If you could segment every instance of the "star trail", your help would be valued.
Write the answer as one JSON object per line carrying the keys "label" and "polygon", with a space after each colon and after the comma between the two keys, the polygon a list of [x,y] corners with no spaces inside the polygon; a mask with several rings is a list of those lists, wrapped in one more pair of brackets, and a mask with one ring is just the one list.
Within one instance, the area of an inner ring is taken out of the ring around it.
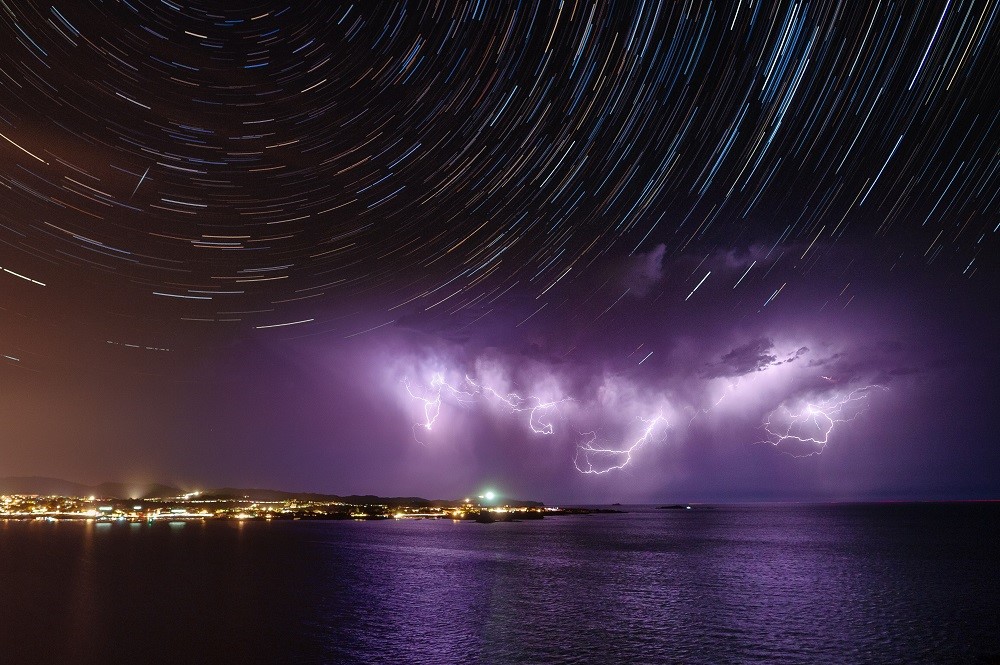
{"label": "star trail", "polygon": [[[733,476],[702,456],[766,465],[795,477],[774,484],[801,489],[821,456],[793,460],[752,444],[773,435],[767,415],[789,404],[824,404],[875,383],[890,389],[868,398],[865,413],[822,432],[823,461],[837,451],[838,434],[858,442],[875,420],[944,392],[953,372],[993,338],[999,208],[1000,131],[994,70],[1000,3],[992,1],[734,2],[266,2],[150,1],[0,2],[0,376],[7,385],[2,441],[18,472],[35,473],[45,456],[127,455],[129,463],[111,473],[198,475],[183,458],[198,446],[214,451],[213,473],[257,450],[235,473],[259,479],[282,458],[288,481],[322,486],[348,458],[386,484],[404,479],[417,492],[451,491],[440,470],[445,447],[471,480],[486,472],[530,488],[554,481],[568,497],[629,480],[650,489],[681,481],[721,488]],[[543,443],[511,413],[558,402],[561,416]],[[480,399],[470,408],[448,403],[435,376],[453,376]],[[36,426],[65,407],[88,425],[43,423],[44,436],[13,422],[25,412]],[[409,430],[436,419],[415,451]],[[109,424],[121,412],[143,414],[126,427]],[[637,424],[671,422],[660,438]],[[969,380],[994,397],[986,373]],[[430,489],[404,470],[419,465]]]}

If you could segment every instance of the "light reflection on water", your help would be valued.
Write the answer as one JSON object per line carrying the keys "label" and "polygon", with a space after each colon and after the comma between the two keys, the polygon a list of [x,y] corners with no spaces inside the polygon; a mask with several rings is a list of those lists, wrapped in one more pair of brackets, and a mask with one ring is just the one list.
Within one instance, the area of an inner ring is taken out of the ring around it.
{"label": "light reflection on water", "polygon": [[552,518],[533,522],[488,525],[441,521],[124,524],[0,522],[0,652],[3,662],[535,662],[804,662],[987,662],[1000,656],[1000,546],[997,504],[743,507]]}

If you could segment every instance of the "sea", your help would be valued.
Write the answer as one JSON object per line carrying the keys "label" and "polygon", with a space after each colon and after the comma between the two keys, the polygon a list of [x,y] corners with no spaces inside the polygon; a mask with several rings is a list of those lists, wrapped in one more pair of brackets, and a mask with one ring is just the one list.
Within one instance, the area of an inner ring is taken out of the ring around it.
{"label": "sea", "polygon": [[439,520],[127,523],[0,521],[0,663],[597,663],[1000,663],[1000,503],[695,506],[687,511],[623,505],[623,513],[549,517],[539,521],[485,524]]}

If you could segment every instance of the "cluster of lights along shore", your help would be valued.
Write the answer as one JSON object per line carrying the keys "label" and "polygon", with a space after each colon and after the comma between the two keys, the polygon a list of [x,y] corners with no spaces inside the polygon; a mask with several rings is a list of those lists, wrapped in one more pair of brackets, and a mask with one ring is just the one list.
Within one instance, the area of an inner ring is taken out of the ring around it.
{"label": "cluster of lights along shore", "polygon": [[494,491],[486,491],[482,495],[453,502],[416,500],[410,502],[388,499],[383,503],[357,503],[289,498],[278,500],[261,500],[245,497],[212,496],[194,492],[174,497],[138,499],[28,495],[17,494],[0,496],[0,520],[10,519],[55,521],[64,520],[81,520],[101,522],[171,522],[211,520],[353,519],[360,520],[395,519],[440,519],[494,521],[522,519],[540,519],[546,515],[576,513],[581,511],[545,506],[532,502],[503,503]]}

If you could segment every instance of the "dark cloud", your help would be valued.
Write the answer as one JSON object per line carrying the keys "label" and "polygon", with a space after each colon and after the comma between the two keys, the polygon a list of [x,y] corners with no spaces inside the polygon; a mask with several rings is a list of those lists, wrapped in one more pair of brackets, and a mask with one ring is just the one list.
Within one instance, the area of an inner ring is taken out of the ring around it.
{"label": "dark cloud", "polygon": [[926,371],[919,366],[931,363],[933,356],[931,350],[909,346],[898,340],[884,340],[875,343],[861,344],[826,357],[811,359],[807,366],[818,369],[828,380],[839,382],[861,381],[887,385],[897,378],[919,374]]}
{"label": "dark cloud", "polygon": [[629,290],[629,294],[634,297],[643,297],[649,292],[651,288],[663,279],[664,273],[664,259],[667,247],[661,243],[648,252],[644,253],[635,253],[627,259],[622,277],[622,284]]}
{"label": "dark cloud", "polygon": [[775,348],[772,340],[767,338],[760,338],[735,348],[723,355],[719,361],[711,365],[703,371],[702,375],[706,378],[735,377],[761,371],[777,362],[777,356],[770,352]]}

